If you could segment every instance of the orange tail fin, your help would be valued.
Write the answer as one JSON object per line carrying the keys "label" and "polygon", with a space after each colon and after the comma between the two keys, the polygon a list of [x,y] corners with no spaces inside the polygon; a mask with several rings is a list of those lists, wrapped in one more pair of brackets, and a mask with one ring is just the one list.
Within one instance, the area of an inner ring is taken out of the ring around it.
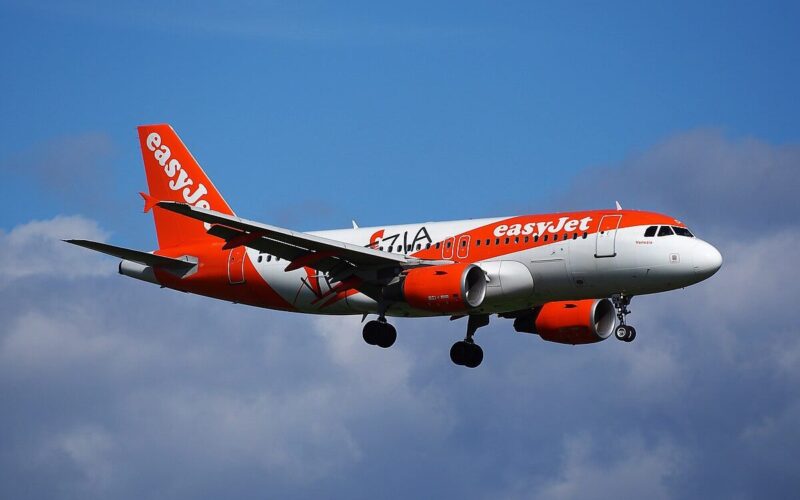
{"label": "orange tail fin", "polygon": [[145,211],[152,208],[159,246],[160,249],[215,239],[207,233],[203,223],[153,206],[156,201],[178,201],[232,215],[234,213],[173,129],[167,124],[139,126],[138,131],[149,191],[149,195],[141,194],[145,199]]}

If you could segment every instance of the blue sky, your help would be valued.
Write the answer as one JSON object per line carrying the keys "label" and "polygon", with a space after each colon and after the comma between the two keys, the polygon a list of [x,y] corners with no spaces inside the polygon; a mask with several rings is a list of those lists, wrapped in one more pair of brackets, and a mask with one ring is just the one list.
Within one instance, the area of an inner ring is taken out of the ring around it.
{"label": "blue sky", "polygon": [[[52,139],[98,133],[109,139],[93,170],[104,170],[124,211],[139,204],[135,193],[144,186],[134,127],[140,123],[171,122],[239,213],[262,219],[282,218],[305,229],[346,226],[352,216],[367,224],[471,217],[554,208],[549,196],[584,169],[615,162],[674,133],[699,127],[718,127],[734,137],[751,135],[783,144],[797,137],[800,105],[795,97],[800,71],[794,61],[798,44],[797,5],[739,3],[646,5],[638,3],[551,6],[522,3],[406,3],[395,7],[361,3],[295,3],[235,2],[197,7],[196,2],[49,2],[3,3],[0,25],[4,65],[0,159],[30,154]],[[0,195],[21,205],[23,214],[44,218],[62,208],[28,182],[3,184]],[[5,228],[16,223],[16,215],[5,213],[0,221]],[[469,204],[462,203],[465,192],[477,192]],[[137,218],[136,230],[144,230],[143,217]]]}
{"label": "blue sky", "polygon": [[[248,498],[461,496],[471,498],[792,498],[800,488],[796,458],[800,452],[800,335],[795,316],[800,274],[792,250],[800,245],[796,195],[800,188],[800,71],[798,64],[800,6],[777,2],[544,4],[522,2],[377,4],[373,3],[149,2],[0,2],[0,195],[9,208],[0,214],[0,496],[12,498]],[[318,318],[251,309],[158,289],[116,276],[114,260],[64,246],[57,238],[86,237],[147,249],[156,244],[151,220],[136,193],[146,186],[134,127],[157,121],[173,125],[234,209],[245,217],[304,230],[382,224],[614,206],[659,210],[679,217],[723,251],[725,266],[714,278],[687,289],[633,300],[637,341],[569,348],[512,332],[510,323],[496,319],[478,335],[487,357],[478,371],[451,366],[446,351],[464,332],[460,322],[398,320],[398,343],[380,353],[362,342],[357,318]]]}

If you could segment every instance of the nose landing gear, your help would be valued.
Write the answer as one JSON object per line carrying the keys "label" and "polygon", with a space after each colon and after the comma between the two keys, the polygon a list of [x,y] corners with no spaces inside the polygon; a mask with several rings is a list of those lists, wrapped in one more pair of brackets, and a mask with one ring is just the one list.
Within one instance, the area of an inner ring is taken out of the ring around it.
{"label": "nose landing gear", "polygon": [[627,342],[631,342],[635,339],[636,335],[636,330],[634,327],[627,325],[619,325],[615,330],[615,337],[619,340]]}
{"label": "nose landing gear", "polygon": [[628,308],[632,297],[625,296],[624,294],[620,294],[612,296],[612,302],[617,312],[617,317],[619,324],[615,330],[615,337],[619,340],[627,342],[632,342],[636,336],[636,329],[632,326],[626,324],[626,318],[630,311]]}
{"label": "nose landing gear", "polygon": [[468,326],[466,336],[464,340],[454,343],[450,351],[450,357],[454,364],[471,368],[475,368],[480,365],[483,359],[483,352],[481,347],[474,343],[473,337],[478,328],[488,325],[489,321],[489,317],[486,313],[482,315],[470,315],[468,321]]}

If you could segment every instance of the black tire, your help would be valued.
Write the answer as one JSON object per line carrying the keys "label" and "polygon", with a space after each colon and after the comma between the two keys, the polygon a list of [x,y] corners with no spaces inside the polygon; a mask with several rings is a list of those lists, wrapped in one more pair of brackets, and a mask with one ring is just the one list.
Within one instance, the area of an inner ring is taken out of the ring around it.
{"label": "black tire", "polygon": [[628,336],[628,329],[627,325],[618,325],[615,329],[614,333],[616,338],[621,341],[626,341]]}
{"label": "black tire", "polygon": [[392,325],[387,323],[382,323],[377,338],[377,345],[382,348],[389,348],[395,343],[397,336],[396,328]]}
{"label": "black tire", "polygon": [[378,340],[380,336],[379,333],[382,325],[379,321],[372,320],[365,324],[362,333],[363,338],[367,344],[372,345],[377,345]]}
{"label": "black tire", "polygon": [[483,353],[482,349],[479,345],[475,344],[468,344],[468,349],[466,350],[467,356],[463,365],[469,368],[474,368],[478,367],[481,363],[483,359]]}
{"label": "black tire", "polygon": [[625,340],[627,342],[632,342],[636,337],[636,330],[633,326],[628,326],[628,335]]}
{"label": "black tire", "polygon": [[463,341],[459,341],[454,343],[450,350],[450,354],[451,360],[454,364],[458,365],[463,366],[466,358],[466,354],[467,348],[464,346],[468,345]]}

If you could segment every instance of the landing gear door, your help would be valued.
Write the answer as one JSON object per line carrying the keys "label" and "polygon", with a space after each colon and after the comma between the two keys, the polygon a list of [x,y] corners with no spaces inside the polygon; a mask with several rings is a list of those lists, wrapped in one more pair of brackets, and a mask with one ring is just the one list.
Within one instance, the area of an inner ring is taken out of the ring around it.
{"label": "landing gear door", "polygon": [[599,258],[604,257],[613,257],[616,255],[615,246],[615,241],[618,228],[621,222],[622,215],[605,215],[601,219],[596,236],[596,246],[595,257]]}

